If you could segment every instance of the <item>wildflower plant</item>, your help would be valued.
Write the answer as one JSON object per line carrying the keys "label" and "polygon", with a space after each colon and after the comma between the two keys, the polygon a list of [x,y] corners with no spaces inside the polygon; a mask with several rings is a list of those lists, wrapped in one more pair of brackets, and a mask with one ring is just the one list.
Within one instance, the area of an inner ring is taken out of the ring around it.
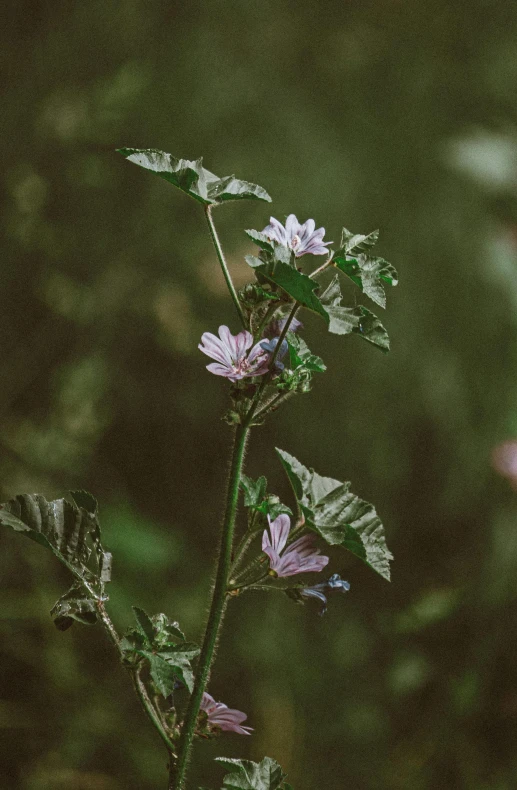
{"label": "wildflower plant", "polygon": [[[185,789],[193,741],[231,733],[252,735],[252,728],[243,724],[247,715],[213,699],[207,689],[226,606],[250,590],[279,591],[299,603],[318,601],[321,615],[326,609],[329,596],[348,591],[351,585],[335,572],[322,578],[330,563],[324,545],[346,549],[388,581],[391,555],[386,545],[383,525],[373,506],[350,491],[350,483],[322,476],[280,448],[275,450],[293,490],[293,503],[285,506],[268,488],[265,476],[254,480],[243,474],[244,453],[251,431],[294,395],[309,392],[314,375],[326,371],[324,361],[307,347],[299,314],[306,310],[318,315],[331,333],[357,336],[384,352],[389,351],[389,336],[377,316],[364,304],[345,304],[339,281],[344,276],[381,309],[386,305],[385,286],[398,284],[394,266],[371,253],[379,233],[353,234],[344,227],[338,244],[325,241],[325,229],[310,219],[301,224],[293,213],[283,223],[272,216],[262,230],[245,230],[252,247],[243,264],[249,267],[250,282],[237,292],[231,278],[213,219],[214,209],[230,201],[248,199],[270,202],[271,198],[263,188],[231,176],[220,178],[204,168],[201,160],[182,160],[157,150],[120,149],[122,156],[177,187],[203,207],[212,241],[236,311],[234,328],[221,325],[216,333],[205,331],[198,348],[212,360],[206,370],[226,379],[230,404],[225,416],[234,437],[223,524],[217,549],[214,535],[214,555],[218,558],[207,623],[200,647],[186,638],[177,621],[162,612],[151,616],[134,606],[134,627],[120,636],[107,613],[112,557],[102,544],[97,500],[85,491],[71,491],[69,498],[48,501],[40,494],[21,494],[0,507],[0,522],[50,550],[71,574],[72,584],[50,612],[58,629],[66,630],[76,622],[103,625],[147,715],[162,740],[168,755],[169,775],[168,790]],[[291,790],[279,765],[268,756],[259,763],[222,758],[218,761],[227,771],[222,790]],[[248,516],[240,525],[239,504]],[[324,286],[322,279],[328,272],[334,275]],[[300,582],[290,578],[304,575]]]}

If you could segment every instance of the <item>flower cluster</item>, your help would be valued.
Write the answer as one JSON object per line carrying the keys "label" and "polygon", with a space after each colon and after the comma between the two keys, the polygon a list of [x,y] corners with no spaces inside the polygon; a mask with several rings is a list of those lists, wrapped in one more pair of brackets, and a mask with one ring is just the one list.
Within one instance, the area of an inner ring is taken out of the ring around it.
{"label": "flower cluster", "polygon": [[296,540],[285,549],[291,527],[289,515],[281,514],[272,522],[268,515],[269,530],[264,530],[262,541],[262,549],[269,559],[271,574],[278,577],[285,577],[306,572],[319,572],[329,563],[329,557],[320,554],[315,544],[315,536],[311,534],[306,535]]}
{"label": "flower cluster", "polygon": [[212,696],[205,692],[202,698],[200,709],[206,713],[209,725],[224,731],[231,731],[248,736],[254,729],[247,726],[241,726],[243,722],[247,719],[247,715],[239,710],[229,708],[223,703],[215,701]]}
{"label": "flower cluster", "polygon": [[285,228],[275,217],[270,217],[270,224],[264,228],[263,233],[270,239],[275,241],[291,250],[297,258],[306,254],[321,255],[328,253],[327,246],[333,242],[322,242],[326,229],[322,227],[315,230],[315,221],[312,219],[307,220],[304,224],[300,224],[294,214],[290,214],[287,218]]}

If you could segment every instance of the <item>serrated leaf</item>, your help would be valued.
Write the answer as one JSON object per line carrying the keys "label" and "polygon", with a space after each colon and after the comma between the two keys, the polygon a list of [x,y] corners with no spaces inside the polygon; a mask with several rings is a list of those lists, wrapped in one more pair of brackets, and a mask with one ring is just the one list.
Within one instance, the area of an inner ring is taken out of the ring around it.
{"label": "serrated leaf", "polygon": [[83,587],[79,584],[75,584],[62,596],[61,596],[53,607],[50,613],[58,630],[64,631],[71,627],[74,621],[89,625],[95,624],[97,620],[97,610],[95,602],[90,596],[86,595]]}
{"label": "serrated leaf", "polygon": [[263,266],[264,266],[264,262],[259,258],[255,256],[247,254],[246,256],[245,254],[245,260],[251,268],[255,269],[256,270]]}
{"label": "serrated leaf", "polygon": [[320,298],[329,316],[329,332],[343,335],[356,334],[386,352],[390,350],[390,343],[388,333],[380,321],[373,313],[363,306],[359,306],[352,308],[340,306],[342,297],[337,274]]}
{"label": "serrated leaf", "polygon": [[374,246],[378,240],[379,234],[379,230],[376,230],[368,234],[354,234],[343,227],[341,239],[340,248],[334,255],[354,255],[365,251]]}
{"label": "serrated leaf", "polygon": [[317,533],[331,545],[339,545],[356,555],[384,578],[390,580],[389,562],[393,557],[386,544],[383,525],[373,506],[350,492],[350,482],[342,483],[335,479],[321,476],[311,469],[307,468],[291,455],[280,449],[275,448],[290,481],[297,500],[305,517],[307,526]]}
{"label": "serrated leaf", "polygon": [[[48,501],[40,494],[28,494],[20,495],[0,506],[0,524],[8,526],[48,549],[78,578],[102,585],[110,579],[111,571],[111,555],[103,550],[97,512],[97,504],[95,499],[85,492],[73,492],[72,496],[75,502],[85,504],[86,508],[63,499]],[[96,560],[96,568],[91,567],[90,560],[93,549]]]}
{"label": "serrated leaf", "polygon": [[384,259],[371,257],[367,255],[358,255],[354,258],[350,258],[336,254],[333,259],[334,265],[345,274],[370,298],[380,306],[384,308],[386,304],[386,298],[383,283],[387,283],[391,285],[398,285],[398,276],[395,268]]}
{"label": "serrated leaf", "polygon": [[132,607],[140,632],[147,638],[150,643],[153,643],[155,634],[153,624],[150,618],[145,611],[138,607],[134,606]]}
{"label": "serrated leaf", "polygon": [[288,345],[290,361],[290,366],[292,370],[302,367],[314,372],[325,372],[326,366],[322,360],[317,356],[312,354],[304,340],[293,332],[287,332],[286,339]]}
{"label": "serrated leaf", "polygon": [[259,763],[246,760],[241,760],[222,757],[215,759],[231,772],[224,777],[222,790],[277,790],[281,785],[285,776],[279,764],[273,759],[266,757]]}
{"label": "serrated leaf", "polygon": [[270,253],[274,253],[274,244],[264,233],[251,229],[247,229],[249,230],[245,230],[246,235],[258,246],[262,249]]}
{"label": "serrated leaf", "polygon": [[255,268],[255,272],[271,283],[278,286],[299,303],[305,307],[321,315],[328,324],[329,318],[327,313],[314,291],[320,286],[316,282],[289,264],[279,261],[274,264],[274,270],[270,271],[270,267],[267,263],[259,267]]}
{"label": "serrated leaf", "polygon": [[240,486],[244,494],[244,505],[247,507],[251,507],[256,508],[262,503],[266,495],[267,482],[266,478],[262,476],[255,481],[245,475],[241,475]]}
{"label": "serrated leaf", "polygon": [[123,148],[117,151],[130,161],[152,172],[180,189],[187,194],[205,205],[218,204],[231,200],[254,199],[270,202],[271,198],[263,188],[255,184],[237,179],[233,175],[220,178],[202,166],[202,158],[195,160],[177,159],[170,154],[154,149],[145,149]]}
{"label": "serrated leaf", "polygon": [[151,677],[159,692],[163,697],[167,697],[175,691],[175,683],[178,677],[178,673],[176,672],[176,668],[171,665],[160,656],[148,651],[140,651],[141,655],[147,659],[149,663],[149,669]]}

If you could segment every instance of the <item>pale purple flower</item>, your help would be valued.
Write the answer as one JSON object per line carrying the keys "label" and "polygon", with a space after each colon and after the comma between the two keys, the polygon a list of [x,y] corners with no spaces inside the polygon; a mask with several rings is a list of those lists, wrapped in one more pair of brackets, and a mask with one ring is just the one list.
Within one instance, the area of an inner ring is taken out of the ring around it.
{"label": "pale purple flower", "polygon": [[321,555],[315,545],[315,538],[314,534],[308,534],[296,540],[285,549],[290,530],[290,517],[286,514],[281,514],[272,522],[268,516],[270,534],[264,529],[262,544],[262,549],[269,558],[271,571],[278,577],[285,577],[306,572],[319,572],[329,563],[329,557]]}
{"label": "pale purple flower", "polygon": [[[279,372],[283,371],[285,366],[280,360],[284,357],[288,350],[288,344],[286,340],[283,340],[276,358],[275,363],[275,367]],[[275,337],[270,340],[264,340],[260,342],[261,348],[266,352],[272,355],[275,351],[279,338]]]}
{"label": "pale purple flower", "polygon": [[253,731],[253,728],[246,726],[241,726],[243,722],[247,719],[247,715],[239,710],[229,708],[223,703],[215,701],[212,696],[205,692],[203,695],[200,707],[207,715],[209,724],[222,730],[235,732],[239,734],[248,735]]}
{"label": "pale purple flower", "polygon": [[304,224],[300,224],[294,214],[290,214],[287,218],[285,228],[275,217],[270,217],[270,223],[262,232],[270,239],[275,241],[291,250],[297,258],[306,254],[321,255],[328,253],[327,246],[333,242],[323,242],[325,231],[323,227],[315,230],[315,221],[309,218]]}
{"label": "pale purple flower", "polygon": [[202,335],[201,342],[197,348],[217,362],[207,365],[207,370],[217,375],[223,376],[234,382],[247,377],[262,375],[268,371],[270,355],[258,343],[253,346],[253,336],[247,331],[242,331],[233,337],[228,327],[223,325],[219,327],[219,338],[212,333],[206,332]]}

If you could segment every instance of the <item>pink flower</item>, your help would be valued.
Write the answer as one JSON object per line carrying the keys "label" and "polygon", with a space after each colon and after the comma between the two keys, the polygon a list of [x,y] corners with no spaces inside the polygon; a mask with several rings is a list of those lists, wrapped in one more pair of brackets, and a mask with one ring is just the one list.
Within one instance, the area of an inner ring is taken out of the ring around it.
{"label": "pink flower", "polygon": [[234,709],[230,709],[223,703],[215,701],[212,696],[205,692],[203,695],[200,707],[207,715],[208,721],[213,726],[225,731],[231,731],[248,736],[253,730],[253,728],[240,726],[247,718],[246,714],[240,711]]}
{"label": "pink flower", "polygon": [[223,376],[234,382],[247,377],[262,375],[268,371],[270,355],[265,352],[259,342],[253,346],[253,336],[247,331],[243,331],[233,337],[228,327],[223,325],[219,327],[219,338],[211,333],[206,332],[202,335],[201,342],[197,348],[217,362],[207,365],[207,370],[217,375]]}
{"label": "pink flower", "polygon": [[277,220],[273,217],[270,217],[270,225],[266,226],[262,232],[271,239],[293,251],[297,258],[305,254],[322,255],[328,253],[327,247],[331,242],[323,242],[325,231],[323,227],[315,230],[315,221],[312,219],[307,220],[304,224],[300,224],[294,214],[290,214],[287,218],[285,227]]}
{"label": "pink flower", "polygon": [[278,577],[285,577],[306,572],[319,572],[329,563],[329,557],[321,555],[315,545],[315,535],[308,534],[296,540],[284,551],[290,531],[290,517],[285,514],[280,514],[273,522],[268,518],[271,539],[266,529],[263,534],[262,549],[269,558],[271,571]]}

